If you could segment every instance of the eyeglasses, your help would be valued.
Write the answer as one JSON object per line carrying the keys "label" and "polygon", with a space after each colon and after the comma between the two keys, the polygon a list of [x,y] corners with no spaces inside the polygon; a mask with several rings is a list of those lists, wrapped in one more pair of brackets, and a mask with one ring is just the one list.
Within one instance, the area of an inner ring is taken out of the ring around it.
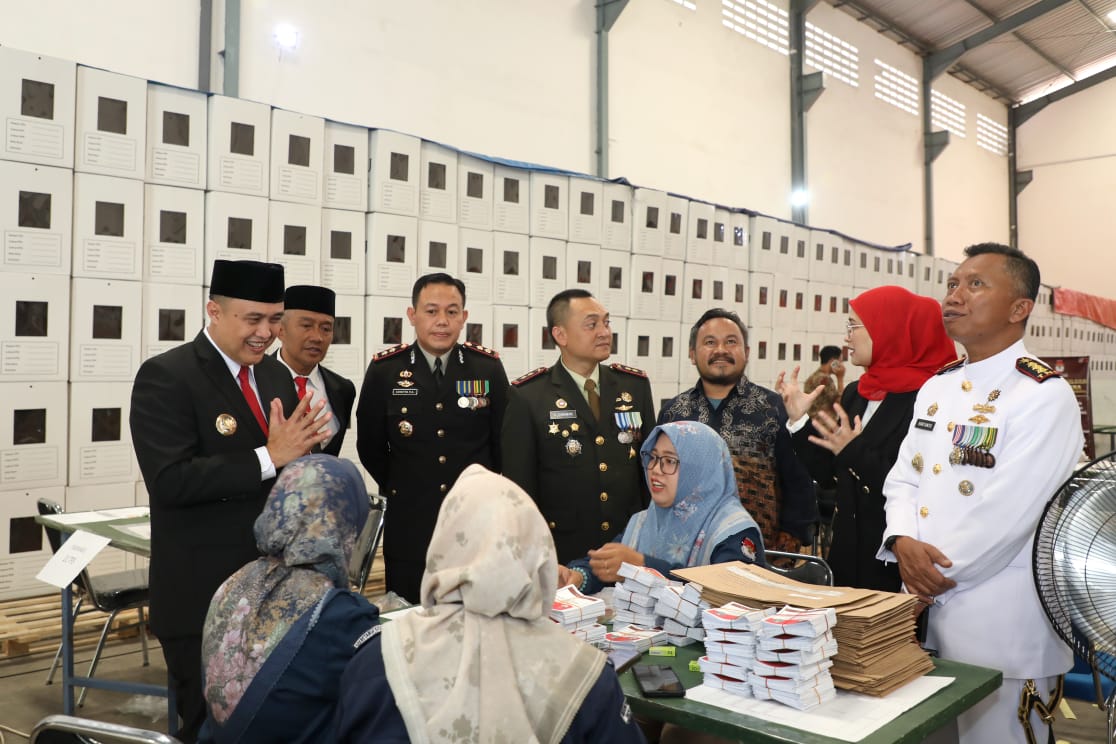
{"label": "eyeglasses", "polygon": [[849,335],[856,329],[865,327],[863,323],[856,323],[850,320],[846,324],[846,330]]}
{"label": "eyeglasses", "polygon": [[677,472],[680,462],[679,458],[668,455],[656,455],[649,452],[641,454],[645,469],[651,470],[657,463],[662,474],[667,475],[671,475]]}

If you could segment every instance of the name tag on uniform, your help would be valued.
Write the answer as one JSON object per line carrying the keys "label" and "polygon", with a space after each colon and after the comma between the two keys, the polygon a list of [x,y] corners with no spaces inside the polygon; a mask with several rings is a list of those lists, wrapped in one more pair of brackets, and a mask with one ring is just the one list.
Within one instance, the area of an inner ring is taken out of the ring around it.
{"label": "name tag on uniform", "polygon": [[572,410],[553,410],[549,412],[551,420],[560,419],[573,419],[577,417],[576,411]]}
{"label": "name tag on uniform", "polygon": [[919,418],[916,422],[916,428],[921,430],[928,431],[933,431],[935,427],[935,422],[931,420],[923,419]]}
{"label": "name tag on uniform", "polygon": [[418,396],[418,388],[412,389],[395,388],[391,391],[393,396]]}

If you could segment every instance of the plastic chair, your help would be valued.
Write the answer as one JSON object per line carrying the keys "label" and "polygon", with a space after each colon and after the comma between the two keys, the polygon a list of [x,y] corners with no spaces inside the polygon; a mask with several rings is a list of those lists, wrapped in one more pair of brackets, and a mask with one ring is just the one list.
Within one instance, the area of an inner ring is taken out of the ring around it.
{"label": "plastic chair", "polygon": [[180,740],[166,734],[128,726],[63,715],[50,715],[39,721],[31,731],[30,744],[89,744],[117,742],[121,744],[180,744]]}
{"label": "plastic chair", "polygon": [[[149,664],[145,611],[149,595],[147,570],[135,569],[93,576],[84,569],[72,583],[77,599],[73,609],[73,618],[77,617],[86,599],[90,600],[95,609],[109,614],[104,625],[86,677],[92,677],[96,671],[108,634],[117,615],[122,610],[137,608],[144,667]],[[55,515],[64,513],[64,509],[57,503],[41,497],[38,501],[39,515]],[[57,552],[63,543],[60,530],[43,525],[53,552]],[[51,684],[61,656],[62,648],[60,643],[48,673],[46,684]],[[78,706],[83,705],[88,688],[83,688],[78,698]]]}
{"label": "plastic chair", "polygon": [[[820,557],[808,554],[769,550],[765,550],[765,555],[769,559],[767,568],[779,574],[798,581],[809,584],[833,586],[833,573],[825,560]],[[771,558],[783,558],[795,560],[795,565],[789,568],[782,568],[771,564]]]}
{"label": "plastic chair", "polygon": [[350,583],[355,586],[358,593],[363,593],[383,531],[387,502],[386,498],[379,495],[369,494],[370,510],[367,520],[355,544],[351,559],[349,571]]}

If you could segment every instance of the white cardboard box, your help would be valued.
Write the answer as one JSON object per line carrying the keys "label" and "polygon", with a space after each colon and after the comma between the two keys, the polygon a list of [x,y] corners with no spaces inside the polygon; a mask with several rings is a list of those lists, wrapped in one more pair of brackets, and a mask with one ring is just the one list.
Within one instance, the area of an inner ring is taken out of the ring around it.
{"label": "white cardboard box", "polygon": [[685,260],[686,256],[689,213],[689,200],[682,197],[667,195],[667,212],[666,230],[664,238],[664,246],[663,257],[676,260]]}
{"label": "white cardboard box", "polygon": [[528,280],[529,300],[531,306],[545,308],[552,297],[569,286],[566,274],[566,241],[546,238],[532,237],[529,242],[529,264],[530,272]]}
{"label": "white cardboard box", "polygon": [[666,192],[644,188],[635,188],[633,195],[634,215],[632,229],[632,253],[659,256],[663,255],[669,222],[668,199]]}
{"label": "white cardboard box", "polygon": [[691,263],[710,264],[712,260],[714,210],[714,206],[705,202],[691,201],[689,205],[687,238],[686,261]]}
{"label": "white cardboard box", "polygon": [[56,275],[1,272],[0,278],[0,374],[5,382],[28,381],[63,381],[67,379],[69,358],[70,282],[66,277]]}
{"label": "white cardboard box", "polygon": [[552,338],[546,319],[545,307],[531,307],[528,312],[529,332],[528,348],[529,356],[528,368],[532,370],[541,367],[549,367],[557,363],[560,356],[559,348]]}
{"label": "white cardboard box", "polygon": [[529,176],[530,190],[530,236],[564,240],[568,237],[569,217],[569,177],[550,173],[534,171]]}
{"label": "white cardboard box", "polygon": [[[323,363],[327,368],[353,381],[359,391],[366,370],[368,357],[365,353],[365,324],[366,318],[364,297],[338,294],[336,298],[334,328],[334,338]],[[351,433],[354,439],[356,433]]]}
{"label": "white cardboard box", "polygon": [[749,330],[749,345],[750,349],[749,358],[745,371],[750,380],[764,387],[773,388],[773,381],[777,373],[772,371],[776,369],[774,339],[779,334],[768,326],[760,327],[752,326]]}
{"label": "white cardboard box", "polygon": [[421,142],[418,138],[388,130],[374,129],[369,132],[369,199],[368,206],[371,211],[417,217],[419,213],[419,177]]}
{"label": "white cardboard box", "polygon": [[569,231],[568,236],[570,241],[589,244],[600,244],[602,233],[602,181],[588,178],[570,177]]}
{"label": "white cardboard box", "polygon": [[417,275],[421,276],[429,273],[440,272],[455,274],[459,271],[459,229],[453,224],[419,219],[418,224],[418,239],[419,243]]}
{"label": "white cardboard box", "polygon": [[139,280],[143,278],[143,239],[144,190],[142,181],[76,172],[74,179],[73,257],[72,274],[76,277],[91,277]]}
{"label": "white cardboard box", "polygon": [[721,207],[715,207],[713,220],[711,262],[712,266],[728,268],[734,264],[734,247],[730,222],[731,214],[728,209]]}
{"label": "white cardboard box", "polygon": [[338,294],[363,296],[365,292],[366,272],[365,260],[366,224],[364,213],[337,209],[322,209],[321,214],[321,285],[331,288]]}
{"label": "white cardboard box", "polygon": [[566,272],[568,288],[582,289],[599,298],[599,290],[601,278],[601,250],[599,246],[570,242],[566,244]]}
{"label": "white cardboard box", "polygon": [[149,82],[147,89],[147,144],[145,180],[149,183],[205,190],[207,169],[207,94]]}
{"label": "white cardboard box", "polygon": [[758,215],[752,219],[752,236],[750,241],[751,247],[750,256],[751,262],[750,271],[771,274],[778,270],[778,255],[781,248],[780,244],[784,238],[789,245],[789,237],[781,234],[782,226],[776,219]]}
{"label": "white cardboard box", "polygon": [[733,269],[728,272],[727,280],[725,307],[737,313],[747,327],[750,323],[751,313],[750,274],[744,269]]}
{"label": "white cardboard box", "polygon": [[185,284],[199,286],[204,282],[203,269],[205,242],[204,234],[205,216],[205,194],[201,190],[152,185],[144,185],[144,206],[143,279],[150,282]]}
{"label": "white cardboard box", "polygon": [[140,347],[142,335],[142,282],[81,278],[73,278],[71,284],[70,377],[73,382],[132,382],[141,358]]}
{"label": "white cardboard box", "polygon": [[[208,272],[215,259],[267,261],[269,203],[266,198],[210,191],[205,194],[205,243],[203,271]],[[207,272],[203,278],[209,279]]]}
{"label": "white cardboard box", "polygon": [[661,300],[663,288],[663,259],[657,256],[630,254],[630,270],[628,283],[631,289],[628,318],[636,319],[659,319],[661,315]]}
{"label": "white cardboard box", "polygon": [[654,318],[679,323],[682,319],[682,308],[683,298],[686,294],[685,281],[685,264],[679,261],[664,259],[662,263],[662,280],[658,311]]}
{"label": "white cardboard box", "polygon": [[269,196],[270,176],[270,153],[271,109],[265,104],[219,95],[211,95],[208,101],[208,128],[207,187],[208,191],[218,191],[265,197]]}
{"label": "white cardboard box", "polygon": [[0,489],[7,490],[65,485],[67,475],[68,417],[68,385],[64,382],[0,382]]}
{"label": "white cardboard box", "polygon": [[11,490],[0,492],[0,600],[7,600],[38,596],[50,589],[35,577],[52,555],[52,550],[41,525],[34,520],[38,512],[37,503],[40,498],[45,498],[60,505],[64,504],[64,487]]}
{"label": "white cardboard box", "polygon": [[0,119],[4,127],[0,158],[72,169],[74,163],[74,138],[76,91],[76,63],[0,46]]}
{"label": "white cardboard box", "polygon": [[[459,228],[458,260],[456,276],[462,279],[466,286],[467,306],[471,308],[474,302],[490,306],[494,297],[494,278],[497,262],[492,232],[467,228]],[[455,226],[447,225],[452,230]]]}
{"label": "white cardboard box", "polygon": [[474,304],[470,302],[467,307],[468,316],[460,340],[487,347],[493,347],[497,338],[494,323],[494,315],[493,306],[486,304]]}
{"label": "white cardboard box", "polygon": [[528,343],[530,333],[528,308],[521,306],[497,305],[492,307],[495,334],[493,347],[498,351],[509,379],[514,379],[531,370]]}
{"label": "white cardboard box", "polygon": [[809,284],[807,279],[794,278],[791,284],[792,329],[800,333],[806,333],[808,326],[809,314],[812,307],[808,294]]}
{"label": "white cardboard box", "polygon": [[366,128],[326,120],[324,127],[324,161],[323,165],[324,181],[322,207],[330,209],[339,209],[366,212],[368,203],[368,158],[369,134]]}
{"label": "white cardboard box", "polygon": [[[712,307],[722,306],[712,298],[712,279],[713,273],[708,265],[697,264],[687,262],[684,267],[684,278],[682,288],[683,297],[681,314],[675,323],[692,319],[696,321],[704,312]],[[723,296],[723,281],[722,283],[722,298]]]}
{"label": "white cardboard box", "polygon": [[794,279],[788,275],[780,274],[775,274],[773,280],[773,290],[774,298],[773,302],[771,327],[776,331],[776,340],[788,333],[794,328]]}
{"label": "white cardboard box", "polygon": [[807,228],[796,226],[785,226],[789,239],[789,249],[785,254],[780,252],[778,268],[778,272],[800,279],[809,279],[811,257],[809,247],[811,231]]}
{"label": "white cardboard box", "polygon": [[751,272],[749,276],[749,281],[751,296],[749,311],[749,326],[756,329],[772,327],[773,308],[775,304],[774,289],[774,276],[770,274]]}
{"label": "white cardboard box", "polygon": [[491,230],[493,226],[494,182],[494,168],[493,163],[459,153],[458,158],[458,224],[463,227],[485,230]]}
{"label": "white cardboard box", "polygon": [[[129,421],[132,382],[75,382],[70,385],[70,413],[69,486],[78,486],[125,481],[131,483],[140,475],[133,449]],[[128,505],[135,493],[129,489],[120,495],[121,501],[117,506]]]}
{"label": "white cardboard box", "polygon": [[633,189],[629,185],[607,182],[603,185],[602,235],[601,244],[602,248],[611,250],[630,251],[632,244]]}
{"label": "white cardboard box", "polygon": [[494,187],[493,226],[494,230],[527,235],[530,231],[531,219],[529,171],[500,165],[495,165],[494,170]]}
{"label": "white cardboard box", "polygon": [[731,267],[746,270],[750,267],[751,236],[750,219],[749,214],[739,211],[735,211],[730,214],[730,226],[733,251]]}
{"label": "white cardboard box", "polygon": [[493,293],[495,304],[528,306],[529,239],[525,234],[498,232],[493,232],[494,265]]}
{"label": "white cardboard box", "polygon": [[597,296],[600,301],[612,315],[627,317],[629,313],[632,289],[631,254],[619,251],[601,250],[599,262],[599,283]]}
{"label": "white cardboard box", "polygon": [[200,285],[195,285],[143,283],[142,288],[142,358],[147,359],[171,349],[193,339],[205,324],[205,293]]}
{"label": "white cardboard box", "polygon": [[321,243],[322,229],[320,207],[301,204],[269,201],[268,260],[283,265],[286,285],[319,285],[322,259]]}
{"label": "white cardboard box", "polygon": [[324,119],[275,108],[271,112],[270,199],[322,207],[324,165]]}
{"label": "white cardboard box", "polygon": [[370,296],[365,299],[365,339],[366,357],[370,358],[380,351],[405,342],[410,343],[414,342],[414,334],[406,313],[411,298]]}
{"label": "white cardboard box", "polygon": [[71,267],[73,174],[71,170],[24,163],[0,161],[0,232],[3,238],[2,266],[5,271],[23,271],[69,275]]}
{"label": "white cardboard box", "polygon": [[456,151],[429,141],[422,141],[420,149],[421,169],[419,218],[428,220],[457,224],[458,155]]}
{"label": "white cardboard box", "polygon": [[75,171],[142,180],[145,172],[147,123],[147,80],[84,66],[78,66],[75,138]]}
{"label": "white cardboard box", "polygon": [[385,295],[410,298],[413,285],[416,279],[418,244],[417,234],[418,224],[417,218],[385,213],[370,213],[367,217],[367,235],[368,239],[366,292],[370,295]]}

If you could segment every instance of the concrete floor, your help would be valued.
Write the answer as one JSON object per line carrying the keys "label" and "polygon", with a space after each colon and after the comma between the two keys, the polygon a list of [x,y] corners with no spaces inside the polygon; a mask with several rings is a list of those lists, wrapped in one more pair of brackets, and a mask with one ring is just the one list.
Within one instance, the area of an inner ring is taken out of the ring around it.
{"label": "concrete floor", "polygon": [[[0,727],[6,744],[23,740],[9,729],[28,735],[36,722],[48,715],[61,712],[62,706],[58,672],[55,685],[47,686],[44,682],[52,654],[41,653],[0,661]],[[166,700],[161,698],[141,698],[100,690],[90,690],[84,708],[77,709],[78,716],[166,732]],[[138,640],[110,642],[97,671],[97,677],[165,685],[165,666],[157,641],[151,643],[151,666],[144,668]],[[1105,735],[1105,714],[1085,701],[1069,700],[1068,705],[1076,719],[1060,717],[1056,726],[1057,740],[1071,744],[1103,744]],[[90,649],[77,652],[75,668],[83,674],[93,653]]]}

